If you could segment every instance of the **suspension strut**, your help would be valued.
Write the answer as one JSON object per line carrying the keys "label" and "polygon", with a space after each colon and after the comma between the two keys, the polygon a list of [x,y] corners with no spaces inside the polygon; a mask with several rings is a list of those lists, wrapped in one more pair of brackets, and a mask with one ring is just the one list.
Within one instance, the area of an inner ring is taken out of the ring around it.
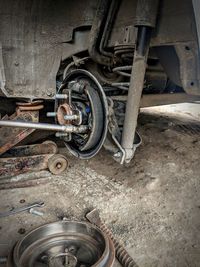
{"label": "suspension strut", "polygon": [[140,101],[142,93],[146,68],[147,59],[149,50],[152,29],[155,27],[159,0],[138,0],[136,12],[135,26],[138,30],[137,35],[137,40],[132,67],[131,77],[130,84],[128,92],[128,99],[126,107],[125,119],[123,128],[122,139],[122,146],[125,151],[125,162],[130,162],[130,161],[134,155],[136,148],[134,144],[135,133],[136,129],[139,110]]}

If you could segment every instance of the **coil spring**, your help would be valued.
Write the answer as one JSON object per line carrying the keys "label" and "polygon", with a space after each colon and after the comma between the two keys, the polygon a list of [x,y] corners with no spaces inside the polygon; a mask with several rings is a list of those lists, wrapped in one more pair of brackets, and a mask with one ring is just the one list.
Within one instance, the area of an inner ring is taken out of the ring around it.
{"label": "coil spring", "polygon": [[[113,68],[113,72],[114,72],[122,76],[130,78],[131,76],[131,75],[130,71],[132,70],[132,66],[128,65],[126,66],[122,66]],[[124,90],[128,90],[130,83],[131,82],[114,82],[116,83],[112,83],[112,86],[118,87],[120,89]]]}
{"label": "coil spring", "polygon": [[115,248],[116,256],[119,261],[122,265],[122,266],[127,267],[138,267],[138,266],[132,258],[128,253],[122,244],[119,243],[115,238],[112,233],[107,227],[104,223],[101,222],[98,226],[104,233],[108,235],[113,242]]}
{"label": "coil spring", "polygon": [[[118,57],[122,59],[122,61],[128,59],[130,59],[129,60],[133,58],[134,51],[134,47],[129,45],[121,45],[116,47],[115,48],[115,57]],[[130,79],[131,75],[132,65],[122,65],[124,66],[120,66],[113,68],[113,72],[117,73],[117,74],[125,77]],[[112,83],[112,86],[118,87],[120,89],[124,90],[128,90],[130,84],[129,80],[128,82]]]}

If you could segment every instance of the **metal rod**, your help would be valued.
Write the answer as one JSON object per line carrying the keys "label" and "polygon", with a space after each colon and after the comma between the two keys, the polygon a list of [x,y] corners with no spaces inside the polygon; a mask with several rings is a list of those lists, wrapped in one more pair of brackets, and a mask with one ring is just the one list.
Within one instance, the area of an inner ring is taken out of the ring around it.
{"label": "metal rod", "polygon": [[72,132],[80,133],[85,132],[88,130],[88,126],[86,125],[77,126],[71,125],[61,125],[45,123],[37,123],[27,122],[17,121],[1,120],[0,123],[0,127],[5,126],[3,127],[7,127],[26,128],[35,129],[60,132],[74,133]]}

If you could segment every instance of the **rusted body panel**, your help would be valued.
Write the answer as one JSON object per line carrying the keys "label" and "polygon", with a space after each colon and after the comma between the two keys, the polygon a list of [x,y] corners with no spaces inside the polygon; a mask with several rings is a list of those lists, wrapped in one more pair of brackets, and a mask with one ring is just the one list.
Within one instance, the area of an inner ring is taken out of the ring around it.
{"label": "rusted body panel", "polygon": [[[7,2],[0,0],[0,14],[1,18],[0,27],[0,79],[1,95],[5,94],[8,96],[32,98],[47,98],[52,97],[55,92],[56,84],[56,76],[62,61],[80,52],[87,51],[88,47],[88,38],[97,7],[97,0],[91,0],[83,1],[79,0],[69,1],[60,0],[56,1],[50,0],[44,1],[34,0],[18,1],[8,0]],[[185,89],[189,92],[197,94],[200,93],[199,86],[199,74],[194,70],[199,68],[197,49],[196,45],[197,41],[195,19],[193,11],[192,1],[188,0],[162,0],[160,7],[158,17],[157,27],[153,34],[151,42],[151,47],[175,45],[182,66],[175,66],[181,69],[181,80]],[[137,0],[122,0],[109,40],[108,46],[112,47],[121,44],[135,44],[135,31],[134,24]],[[190,52],[183,50],[182,53],[179,45],[192,47]],[[188,69],[191,64],[194,66],[193,70]],[[190,59],[183,60],[188,55]]]}

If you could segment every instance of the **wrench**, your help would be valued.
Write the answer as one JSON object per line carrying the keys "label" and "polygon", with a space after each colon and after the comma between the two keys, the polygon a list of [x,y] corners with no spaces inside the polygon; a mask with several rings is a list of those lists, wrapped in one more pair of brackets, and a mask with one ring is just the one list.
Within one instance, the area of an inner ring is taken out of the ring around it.
{"label": "wrench", "polygon": [[44,206],[44,202],[37,202],[23,207],[17,208],[12,209],[6,212],[4,212],[0,213],[0,218],[6,217],[12,215],[26,211],[28,211],[33,208],[39,207],[43,207]]}

